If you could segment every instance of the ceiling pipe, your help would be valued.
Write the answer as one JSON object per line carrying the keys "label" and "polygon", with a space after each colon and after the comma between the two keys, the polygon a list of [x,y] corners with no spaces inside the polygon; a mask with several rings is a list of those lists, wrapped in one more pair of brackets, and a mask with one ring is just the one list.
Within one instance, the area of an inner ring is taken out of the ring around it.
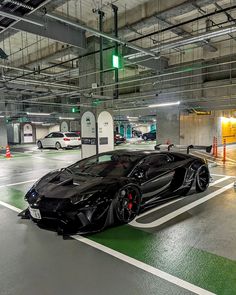
{"label": "ceiling pipe", "polygon": [[105,38],[106,39],[111,41],[116,42],[122,45],[138,51],[143,53],[147,55],[153,56],[155,58],[161,58],[154,52],[136,45],[129,42],[116,37],[110,35],[92,28],[85,25],[80,24],[58,15],[47,13],[46,16],[53,19],[67,24],[72,26],[86,31],[91,33],[96,36]]}
{"label": "ceiling pipe", "polygon": [[[225,35],[230,34],[236,31],[236,25],[234,24],[233,26],[225,27],[213,31],[207,32],[205,32],[201,34],[196,35],[192,37],[187,38],[175,41],[176,42],[170,42],[157,47],[151,49],[152,52],[160,53],[162,51],[173,49],[177,47],[179,47],[189,45],[194,43],[203,41],[209,39],[222,36]],[[137,59],[135,58],[146,56],[146,54],[144,53],[133,53],[135,54],[126,55],[125,58],[130,59]]]}

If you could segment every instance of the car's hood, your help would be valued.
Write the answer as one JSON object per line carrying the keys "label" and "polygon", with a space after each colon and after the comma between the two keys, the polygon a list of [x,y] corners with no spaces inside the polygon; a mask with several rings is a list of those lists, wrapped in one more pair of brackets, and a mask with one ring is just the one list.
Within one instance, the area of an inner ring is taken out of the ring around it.
{"label": "car's hood", "polygon": [[85,175],[74,175],[69,172],[70,171],[63,170],[51,173],[46,175],[36,184],[35,189],[39,195],[43,196],[47,198],[70,198],[76,195],[82,195],[101,190],[108,187],[108,186],[113,184],[118,181],[113,178],[96,177]]}

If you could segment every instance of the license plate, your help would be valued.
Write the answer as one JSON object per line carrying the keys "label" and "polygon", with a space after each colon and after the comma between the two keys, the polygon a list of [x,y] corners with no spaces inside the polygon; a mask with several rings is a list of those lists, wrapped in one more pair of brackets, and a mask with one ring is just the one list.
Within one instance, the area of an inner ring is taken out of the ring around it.
{"label": "license plate", "polygon": [[40,212],[40,210],[38,209],[34,209],[29,207],[29,210],[32,217],[36,219],[42,219]]}

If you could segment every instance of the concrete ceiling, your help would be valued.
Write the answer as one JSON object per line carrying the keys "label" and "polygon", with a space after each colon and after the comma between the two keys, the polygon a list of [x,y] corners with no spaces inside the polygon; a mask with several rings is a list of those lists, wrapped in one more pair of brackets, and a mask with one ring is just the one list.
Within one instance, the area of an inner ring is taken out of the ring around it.
{"label": "concrete ceiling", "polygon": [[[212,104],[212,94],[214,87],[209,87],[208,83],[215,83],[215,87],[220,87],[222,99],[218,98],[215,107],[219,108],[226,105],[228,96],[228,107],[236,107],[236,88],[232,87],[232,82],[236,75],[234,65],[236,50],[236,31],[219,36],[203,39],[199,42],[179,46],[175,45],[178,40],[185,40],[200,35],[206,32],[214,32],[223,28],[236,26],[236,9],[234,1],[228,0],[215,1],[211,0],[198,0],[194,1],[178,0],[119,0],[111,2],[118,7],[119,31],[119,39],[125,40],[142,48],[151,50],[169,43],[175,44],[169,49],[160,51],[161,57],[158,62],[150,56],[128,60],[124,60],[124,68],[119,71],[120,81],[118,87],[120,91],[120,100],[113,100],[114,82],[114,73],[110,71],[109,57],[112,49],[104,51],[104,85],[106,100],[105,106],[117,109],[124,107],[128,108],[143,107],[156,100],[156,93],[159,101],[180,99],[184,100],[184,108],[203,107],[208,109]],[[93,37],[93,33],[85,30],[85,26],[98,30],[98,15],[97,10],[101,9],[105,12],[104,23],[104,30],[108,35],[113,35],[113,14],[111,3],[94,0],[85,0],[23,1],[19,2],[34,6],[36,12],[24,11],[19,12],[6,8],[9,1],[5,0],[0,8],[0,15],[3,10],[23,18],[14,24],[12,18],[1,18],[5,26],[13,26],[0,31],[0,47],[9,55],[7,60],[0,60],[0,66],[2,73],[0,81],[3,94],[1,100],[13,99],[17,92],[22,99],[43,105],[60,98],[62,104],[79,103],[91,101],[92,93],[98,98],[100,94],[100,88],[94,91],[90,86],[94,82],[100,85],[99,70],[99,38]],[[70,24],[50,18],[50,13],[59,17],[70,20]],[[217,65],[223,65],[209,74],[210,69],[208,65],[210,61]],[[118,49],[128,55],[138,51],[121,47]],[[115,44],[104,39],[104,47],[111,47]],[[29,25],[30,20],[43,25],[33,24]],[[194,63],[198,64],[195,68],[190,66]],[[44,3],[41,7],[37,11],[37,6]],[[37,83],[40,89],[34,88]],[[75,26],[79,23],[82,27]],[[216,13],[223,9],[222,13]]]}

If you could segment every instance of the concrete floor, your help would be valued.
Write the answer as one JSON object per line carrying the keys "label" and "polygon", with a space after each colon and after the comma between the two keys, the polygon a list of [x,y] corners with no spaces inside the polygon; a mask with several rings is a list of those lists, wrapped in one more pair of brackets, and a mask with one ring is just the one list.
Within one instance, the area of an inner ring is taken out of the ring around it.
{"label": "concrete floor", "polygon": [[24,153],[19,152],[13,159],[7,160],[2,157],[0,161],[0,282],[0,295],[57,294],[113,294],[156,294],[160,295],[179,294],[221,294],[232,295],[236,294],[236,193],[232,185],[235,181],[236,169],[236,153],[233,147],[228,156],[230,160],[224,166],[220,160],[217,167],[211,168],[214,181],[206,192],[184,198],[144,213],[129,225],[117,227],[83,239],[77,236],[69,240],[64,240],[53,232],[42,230],[30,221],[18,219],[16,211],[26,207],[23,196],[34,180],[51,170],[66,166],[80,158],[80,150],[64,151],[36,151]]}

